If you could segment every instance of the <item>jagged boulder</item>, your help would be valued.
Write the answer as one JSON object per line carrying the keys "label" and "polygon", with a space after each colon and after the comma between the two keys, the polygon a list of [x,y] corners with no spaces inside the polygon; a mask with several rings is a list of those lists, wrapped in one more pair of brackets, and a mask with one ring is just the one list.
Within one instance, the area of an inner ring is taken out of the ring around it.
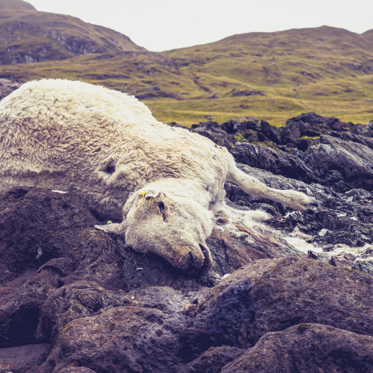
{"label": "jagged boulder", "polygon": [[255,345],[266,333],[284,330],[292,326],[305,323],[314,323],[332,326],[358,334],[373,336],[371,321],[373,319],[372,302],[370,295],[373,277],[356,271],[337,268],[322,262],[305,258],[285,258],[270,260],[260,260],[249,264],[237,271],[211,290],[199,305],[191,325],[184,331],[181,339],[185,354],[191,357],[196,357],[209,347],[227,345],[239,348],[249,348]]}
{"label": "jagged boulder", "polygon": [[220,346],[218,347],[211,347],[198,358],[188,365],[186,373],[220,373],[222,368],[226,365],[233,360],[235,360],[245,352],[245,350],[229,346]]}
{"label": "jagged boulder", "polygon": [[236,162],[244,164],[274,173],[276,175],[282,175],[286,177],[304,181],[308,183],[315,182],[320,182],[320,181],[311,169],[306,166],[301,159],[294,155],[286,153],[278,149],[273,149],[268,147],[246,143],[236,143],[230,150],[234,157]]}
{"label": "jagged boulder", "polygon": [[[347,356],[355,357],[356,362],[370,361],[371,353],[369,345],[373,335],[372,323],[373,317],[370,290],[373,283],[373,277],[356,271],[335,268],[319,261],[305,258],[260,259],[245,266],[210,289],[202,288],[197,292],[184,293],[167,287],[153,287],[127,292],[106,290],[93,282],[78,281],[55,290],[44,308],[42,319],[46,325],[59,325],[49,338],[54,348],[40,370],[46,372],[85,367],[95,371],[125,371],[138,372],[149,371],[176,372],[219,372],[218,368],[228,372],[235,367],[240,368],[245,361],[251,361],[254,356],[251,351],[261,351],[261,346],[274,345],[282,338],[282,342],[272,351],[289,351],[300,337],[302,343],[314,344],[324,335],[325,341],[336,341],[327,349],[323,349],[326,358],[319,363],[320,369],[327,369],[329,360],[333,357],[333,346],[337,351],[345,349]],[[300,359],[299,366],[307,366],[307,353],[299,348],[293,351]],[[356,355],[356,346],[360,343],[366,343],[361,358]],[[280,367],[288,361],[286,355],[278,363]],[[336,360],[337,367],[343,362]],[[269,358],[262,363],[269,364]],[[314,365],[310,365],[311,373]]]}
{"label": "jagged boulder", "polygon": [[0,196],[0,255],[2,259],[0,266],[0,283],[14,278],[27,270],[35,270],[54,257],[68,256],[73,249],[79,232],[86,227],[92,226],[97,222],[88,209],[77,196],[69,193],[63,193],[46,189],[21,187],[13,188],[8,192]]}
{"label": "jagged boulder", "polygon": [[351,141],[347,141],[327,135],[322,135],[306,150],[304,157],[304,161],[305,165],[314,171],[317,176],[327,184],[332,185],[341,181],[347,183],[350,187],[361,188],[371,191],[373,190],[373,167],[372,163],[373,155],[373,149],[363,144]]}
{"label": "jagged boulder", "polygon": [[329,371],[358,373],[371,371],[373,364],[373,337],[354,333],[329,326],[308,323],[291,327],[283,331],[268,333],[260,339],[256,346],[248,350],[232,362],[225,365],[221,371],[223,373],[241,373],[252,372],[259,373],[298,372],[317,373],[321,371]]}
{"label": "jagged boulder", "polygon": [[326,117],[318,115],[312,112],[309,113],[305,113],[298,116],[290,119],[286,121],[285,126],[281,128],[281,133],[284,139],[285,143],[289,141],[291,142],[295,139],[305,136],[310,137],[318,136],[331,130],[342,131],[349,130],[353,123],[346,123],[342,122],[338,119],[333,117]]}
{"label": "jagged boulder", "polygon": [[0,100],[1,100],[7,96],[15,90],[19,88],[24,82],[22,81],[11,79],[0,78]]}

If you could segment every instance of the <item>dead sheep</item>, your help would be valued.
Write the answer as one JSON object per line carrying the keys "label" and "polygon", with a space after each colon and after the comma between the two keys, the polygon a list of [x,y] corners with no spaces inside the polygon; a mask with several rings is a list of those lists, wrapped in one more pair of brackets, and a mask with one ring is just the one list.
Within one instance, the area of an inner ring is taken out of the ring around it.
{"label": "dead sheep", "polygon": [[132,96],[102,87],[76,81],[58,80],[41,80],[26,83],[0,102],[0,190],[5,191],[14,186],[27,186],[57,189],[76,193],[100,219],[123,219],[122,223],[106,225],[106,229],[125,235],[126,242],[135,250],[141,252],[152,252],[164,258],[173,265],[184,270],[197,270],[208,271],[213,263],[209,249],[205,241],[211,234],[214,222],[214,213],[224,205],[224,182],[229,181],[235,183],[246,192],[254,196],[262,196],[282,203],[296,210],[305,211],[313,198],[297,191],[272,189],[238,169],[231,154],[208,139],[183,129],[172,128],[156,120],[145,105]]}

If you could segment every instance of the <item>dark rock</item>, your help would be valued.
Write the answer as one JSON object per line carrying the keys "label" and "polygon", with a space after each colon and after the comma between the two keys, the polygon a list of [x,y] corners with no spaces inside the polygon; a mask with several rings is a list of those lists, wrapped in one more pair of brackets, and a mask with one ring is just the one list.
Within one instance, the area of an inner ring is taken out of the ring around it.
{"label": "dark rock", "polygon": [[85,367],[80,367],[70,366],[68,367],[67,367],[57,371],[57,373],[96,373],[96,372],[90,369]]}
{"label": "dark rock", "polygon": [[[2,306],[0,334],[7,336],[8,345],[50,342],[54,348],[39,371],[44,372],[124,371],[141,372],[147,371],[180,372],[187,368],[191,372],[201,370],[214,371],[238,356],[242,349],[255,344],[260,337],[268,332],[281,330],[301,322],[321,323],[364,334],[372,334],[368,321],[372,319],[369,292],[373,278],[354,271],[338,269],[313,259],[273,259],[258,260],[235,272],[211,290],[206,287],[207,279],[193,278],[174,272],[162,258],[137,253],[127,247],[121,237],[86,228],[79,236],[77,244],[69,258],[56,258],[44,264],[35,276],[28,279]],[[256,257],[246,255],[243,248],[227,237],[213,235],[212,240],[216,240],[219,266],[220,273],[237,268]],[[253,252],[264,253],[265,244],[258,242]],[[266,249],[276,251],[273,239]],[[359,323],[352,322],[359,316]]]}
{"label": "dark rock", "polygon": [[213,141],[220,146],[224,146],[230,148],[231,144],[235,142],[234,137],[225,132],[216,122],[212,122],[207,122],[201,123],[198,125],[192,125],[191,131],[199,134],[208,138]]}
{"label": "dark rock", "polygon": [[330,130],[329,126],[326,126],[324,121],[322,117],[313,113],[308,113],[306,114],[301,114],[300,116],[287,120],[284,127],[281,128],[281,133],[285,141],[291,141],[291,139],[295,139],[299,138],[303,136],[309,136],[311,137],[321,135],[319,134]]}
{"label": "dark rock", "polygon": [[358,124],[356,125],[354,125],[351,129],[351,133],[354,134],[369,137],[371,137],[370,129],[368,125]]}
{"label": "dark rock", "polygon": [[260,132],[264,135],[271,141],[272,141],[277,144],[280,144],[282,140],[281,133],[281,131],[276,127],[275,126],[271,126],[268,122],[261,120],[260,123]]}
{"label": "dark rock", "polygon": [[262,336],[269,332],[280,331],[297,324],[308,323],[316,323],[331,326],[360,334],[372,336],[373,332],[371,321],[373,317],[371,291],[373,277],[356,271],[337,268],[313,259],[303,258],[270,259],[260,260],[249,264],[237,271],[211,290],[199,306],[192,325],[184,331],[181,340],[185,354],[192,357],[198,354],[199,348],[223,345],[228,345],[240,348],[247,348],[255,345]]}
{"label": "dark rock", "polygon": [[0,78],[0,100],[1,100],[7,96],[15,90],[19,88],[24,82],[22,81],[12,79],[8,79]]}
{"label": "dark rock", "polygon": [[96,316],[80,318],[68,323],[62,333],[60,339],[63,364],[72,364],[81,365],[100,372],[179,372],[181,367],[181,360],[178,356],[178,346],[177,335],[174,329],[178,325],[170,324],[171,318],[161,311],[153,308],[129,307],[117,307],[107,310]]}
{"label": "dark rock", "polygon": [[253,135],[246,134],[246,138],[248,139],[248,142],[252,143],[256,143],[260,142],[259,138],[257,134],[251,134]]}
{"label": "dark rock", "polygon": [[330,136],[338,138],[345,141],[351,141],[359,144],[363,144],[363,145],[368,147],[373,150],[373,139],[363,136],[354,134],[350,132],[337,132],[333,131],[328,133]]}
{"label": "dark rock", "polygon": [[252,130],[257,131],[260,129],[260,120],[250,117],[243,117],[238,120],[238,129],[240,130],[244,130],[248,129]]}
{"label": "dark rock", "polygon": [[[182,328],[183,318],[182,308],[194,299],[198,302],[200,296],[196,294],[185,295],[168,287],[155,286],[140,290],[136,289],[127,293],[121,290],[117,292],[109,291],[92,282],[81,281],[63,287],[55,292],[44,306],[39,330],[50,336],[53,343],[54,349],[43,366],[47,373],[50,366],[57,366],[59,370],[69,365],[89,367],[98,371],[105,371],[103,367],[109,371],[126,371],[130,365],[134,371],[144,365],[156,365],[158,360],[159,371],[172,372],[177,371],[177,366],[173,369],[164,367],[179,361],[175,354],[170,354],[166,348],[158,359],[158,351],[163,344],[178,352],[178,346],[167,341],[176,337],[177,323],[171,324],[166,320],[173,320],[175,314],[182,319],[180,323]],[[144,350],[140,345],[145,335],[147,340],[142,342],[150,344],[158,342],[160,346],[154,346],[153,352],[143,344]],[[78,335],[61,343],[61,336],[70,335],[69,331]],[[76,343],[80,344],[79,348],[66,349],[66,346]],[[92,330],[89,326],[87,330],[85,322],[94,322],[95,326]],[[95,358],[86,357],[88,353],[103,361],[98,364]],[[152,335],[151,329],[155,330],[156,342]],[[95,351],[102,344],[102,352]],[[79,332],[74,326],[83,327]],[[91,345],[93,340],[97,342],[96,346]],[[141,315],[134,316],[140,309]],[[106,348],[110,349],[112,353],[107,353]],[[118,345],[118,338],[122,340]],[[122,362],[117,363],[118,359]]]}
{"label": "dark rock", "polygon": [[[362,188],[372,192],[373,188],[373,168],[372,163],[373,155],[373,151],[370,147],[350,141],[346,141],[326,135],[322,135],[319,139],[314,142],[307,150],[304,157],[304,163],[315,172],[316,176],[325,181],[330,185],[339,180],[343,180],[356,188]],[[338,172],[331,175],[331,171]]]}
{"label": "dark rock", "polygon": [[29,345],[7,348],[0,348],[0,372],[24,373],[25,372],[29,373],[38,372],[38,368],[44,361],[48,355],[50,351],[51,346],[48,344],[35,344]]}
{"label": "dark rock", "polygon": [[318,136],[331,130],[338,131],[345,131],[349,129],[352,125],[352,123],[342,123],[339,119],[320,116],[316,114],[311,112],[312,113],[302,114],[297,117],[287,120],[285,126],[281,130],[282,134],[285,139],[296,139],[305,136],[311,137]]}
{"label": "dark rock", "polygon": [[263,92],[254,90],[244,90],[242,91],[236,91],[232,92],[232,97],[252,96],[258,95],[261,96],[265,96]]}
{"label": "dark rock", "polygon": [[237,132],[238,130],[238,123],[235,121],[231,120],[227,122],[226,122],[221,125],[221,128],[229,134],[233,134]]}
{"label": "dark rock", "polygon": [[322,371],[327,372],[349,372],[354,373],[371,372],[373,365],[373,340],[372,336],[361,335],[325,325],[307,323],[294,326],[282,331],[268,333],[261,338],[257,344],[232,362],[226,365],[220,372],[225,373],[241,373],[252,372],[261,373],[298,372],[317,373]]}
{"label": "dark rock", "polygon": [[373,137],[373,121],[370,121],[368,124],[368,131],[369,137]]}
{"label": "dark rock", "polygon": [[368,258],[370,259],[363,259],[359,258],[355,259],[351,268],[368,274],[373,276],[373,257]]}
{"label": "dark rock", "polygon": [[[311,241],[319,246],[344,244],[355,247],[373,243],[373,206],[371,202],[371,193],[361,189],[354,189],[342,194],[336,193],[333,189],[317,184],[309,184],[293,179],[286,179],[281,176],[276,176],[269,172],[247,166],[239,165],[241,169],[273,188],[299,190],[312,195],[320,202],[315,212],[300,213],[284,207],[279,203],[264,199],[250,196],[234,185],[226,184],[227,197],[237,206],[244,206],[254,210],[259,209],[271,214],[273,219],[266,223],[278,230],[283,230],[291,233],[297,226],[300,231],[313,237]],[[326,234],[322,235],[322,230],[326,230]]]}
{"label": "dark rock", "polygon": [[66,285],[55,290],[48,298],[40,308],[39,323],[35,331],[35,336],[40,340],[49,340],[55,345],[66,324],[73,320],[85,317],[88,317],[104,308],[108,308],[110,304],[117,303],[122,304],[119,296],[101,287],[96,282],[78,281],[70,285]]}
{"label": "dark rock", "polygon": [[186,373],[220,373],[222,368],[231,361],[236,359],[244,353],[244,350],[233,347],[227,346],[222,346],[218,347],[212,347],[205,352],[198,358],[188,365]]}
{"label": "dark rock", "polygon": [[318,183],[332,188],[339,194],[355,188],[360,188],[369,191],[373,191],[373,168],[371,161],[373,154],[373,141],[369,138],[348,133],[331,132],[327,135],[322,135],[317,139],[310,142],[303,148],[304,152],[296,149],[285,148],[287,152],[281,150],[272,144],[272,147],[246,143],[238,142],[231,146],[230,151],[237,162],[245,164],[280,175],[309,183]]}
{"label": "dark rock", "polygon": [[213,230],[211,237],[207,239],[207,243],[210,249],[214,262],[213,270],[221,276],[231,273],[240,268],[244,265],[258,259],[273,258],[288,256],[304,256],[301,252],[295,249],[291,246],[278,234],[268,231],[264,231],[263,227],[261,232],[257,232],[253,229],[243,226],[238,226],[238,229],[233,235],[232,232],[216,229]]}
{"label": "dark rock", "polygon": [[234,157],[236,162],[245,164],[250,166],[269,171],[277,175],[282,175],[289,178],[292,178],[310,183],[319,181],[315,174],[298,157],[285,153],[278,149],[276,150],[258,145],[243,143],[236,143],[230,150]]}
{"label": "dark rock", "polygon": [[[207,366],[210,359],[220,361],[233,356],[218,350],[207,352],[197,360],[196,358],[210,348],[225,345],[238,348],[246,348],[253,345],[267,332],[283,330],[293,325],[306,322],[320,323],[371,336],[373,332],[369,321],[373,318],[371,300],[368,295],[373,282],[373,277],[353,271],[334,268],[317,260],[285,258],[287,259],[261,260],[250,264],[234,273],[205,295],[205,300],[196,300],[196,316],[190,312],[193,307],[184,306],[188,298],[165,288],[143,290],[139,293],[124,294],[112,303],[113,308],[104,307],[95,312],[86,307],[90,316],[83,313],[80,317],[68,322],[60,332],[60,352],[56,360],[57,367],[62,368],[66,365],[80,365],[100,371],[110,371],[130,369],[135,372],[148,371],[179,372],[185,363],[194,360],[189,366],[191,373],[193,367]],[[179,313],[182,306],[189,312]],[[88,293],[85,299],[96,299]],[[297,300],[295,304],[290,303],[295,295]]]}
{"label": "dark rock", "polygon": [[77,236],[82,229],[93,225],[97,222],[77,196],[69,193],[63,194],[46,189],[26,188],[14,188],[0,197],[0,255],[2,259],[0,266],[0,283],[11,279],[29,269],[36,269],[54,257],[67,257],[74,247]]}
{"label": "dark rock", "polygon": [[[299,190],[305,193],[313,196],[321,203],[320,210],[328,210],[330,214],[347,214],[339,217],[347,216],[347,219],[354,221],[353,217],[357,218],[359,223],[370,223],[373,212],[371,202],[372,194],[364,189],[351,189],[345,193],[337,193],[334,189],[315,183],[308,184],[298,180],[284,177],[280,175],[276,175],[268,171],[241,164],[236,165],[243,171],[258,179],[270,187],[277,189],[288,189]],[[240,206],[246,206],[246,208],[253,209],[253,203],[264,202],[273,206],[278,206],[278,203],[262,198],[252,197],[234,185],[227,183],[226,186],[227,196],[231,201]],[[303,219],[308,218],[309,214],[301,214],[297,212],[292,213],[303,217]],[[286,214],[285,209],[277,211],[284,217]],[[359,228],[356,224],[354,229]]]}
{"label": "dark rock", "polygon": [[167,98],[178,99],[179,97],[180,96],[176,93],[172,92],[166,92],[158,89],[154,91],[156,92],[147,92],[135,95],[136,98],[140,100],[155,98]]}
{"label": "dark rock", "polygon": [[51,262],[61,262],[55,265],[61,269],[55,271],[52,264],[41,269],[33,276],[17,289],[13,289],[14,293],[7,297],[5,301],[1,304],[0,315],[0,348],[47,342],[44,338],[37,338],[36,334],[42,307],[54,290],[63,285],[63,274],[69,272],[70,263],[68,259],[62,258],[51,260]]}
{"label": "dark rock", "polygon": [[254,142],[270,142],[281,143],[281,133],[279,129],[264,121],[255,120],[251,118],[248,120],[236,121],[232,120],[225,122],[221,125],[216,122],[211,121],[203,122],[191,125],[191,131],[198,133],[210,139],[220,146],[226,146],[228,149],[237,142],[247,141]]}

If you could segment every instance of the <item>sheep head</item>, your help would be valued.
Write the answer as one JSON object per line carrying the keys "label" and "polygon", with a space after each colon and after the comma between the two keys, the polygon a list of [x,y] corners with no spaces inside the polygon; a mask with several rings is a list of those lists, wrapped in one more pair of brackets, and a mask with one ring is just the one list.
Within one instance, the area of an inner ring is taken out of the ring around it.
{"label": "sheep head", "polygon": [[151,252],[162,257],[174,266],[188,272],[207,271],[212,267],[213,262],[210,251],[206,244],[205,239],[211,233],[211,218],[208,211],[204,211],[199,205],[187,199],[178,199],[167,197],[165,193],[158,190],[145,188],[135,192],[128,200],[123,209],[123,224],[110,224],[103,230],[109,230],[125,235],[126,243],[138,252]]}

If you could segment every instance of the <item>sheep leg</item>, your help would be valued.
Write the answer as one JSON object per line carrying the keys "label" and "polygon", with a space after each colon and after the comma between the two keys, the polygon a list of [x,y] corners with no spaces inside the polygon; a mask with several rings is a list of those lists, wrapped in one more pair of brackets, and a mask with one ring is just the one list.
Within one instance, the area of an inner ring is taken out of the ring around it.
{"label": "sheep leg", "polygon": [[243,172],[237,168],[235,164],[230,164],[227,180],[236,184],[247,193],[255,197],[264,197],[279,202],[288,207],[301,211],[306,211],[309,204],[317,205],[316,199],[298,191],[290,190],[279,190],[268,187],[257,179]]}

